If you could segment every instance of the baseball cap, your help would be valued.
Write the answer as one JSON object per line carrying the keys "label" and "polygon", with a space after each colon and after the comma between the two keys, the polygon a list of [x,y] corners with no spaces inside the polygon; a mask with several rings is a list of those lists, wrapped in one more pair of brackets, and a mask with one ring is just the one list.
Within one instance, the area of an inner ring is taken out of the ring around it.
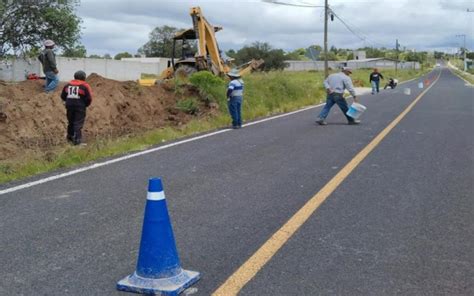
{"label": "baseball cap", "polygon": [[352,73],[352,69],[349,67],[344,67],[343,66],[342,71],[346,71],[350,73]]}

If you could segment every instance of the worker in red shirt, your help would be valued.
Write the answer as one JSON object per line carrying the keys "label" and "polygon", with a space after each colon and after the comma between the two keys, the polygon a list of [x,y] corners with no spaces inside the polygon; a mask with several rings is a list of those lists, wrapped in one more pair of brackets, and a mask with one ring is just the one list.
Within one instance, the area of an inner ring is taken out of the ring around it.
{"label": "worker in red shirt", "polygon": [[86,74],[84,71],[77,71],[74,75],[74,80],[70,81],[62,90],[61,97],[65,104],[67,111],[68,126],[67,129],[67,140],[74,145],[81,145],[82,136],[81,131],[85,121],[86,113],[86,108],[92,103],[92,92],[90,86],[85,82]]}

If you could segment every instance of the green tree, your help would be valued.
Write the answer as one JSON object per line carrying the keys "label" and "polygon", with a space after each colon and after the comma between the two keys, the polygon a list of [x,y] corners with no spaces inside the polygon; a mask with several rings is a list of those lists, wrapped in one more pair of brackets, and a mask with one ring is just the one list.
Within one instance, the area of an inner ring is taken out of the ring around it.
{"label": "green tree", "polygon": [[[332,51],[328,51],[328,60],[330,61],[334,61],[338,60],[338,58],[336,54]],[[323,52],[321,52],[319,58],[319,60],[325,60],[325,53]]]}
{"label": "green tree", "polygon": [[119,53],[114,56],[114,59],[117,60],[121,60],[123,58],[131,58],[133,57],[130,53],[126,52],[121,52],[123,53]]}
{"label": "green tree", "polygon": [[366,52],[366,58],[378,58],[385,57],[385,51],[377,48],[369,47],[363,47],[365,48],[360,48],[357,50],[362,50]]}
{"label": "green tree", "polygon": [[253,59],[263,59],[265,62],[263,69],[264,71],[275,70],[281,70],[286,67],[285,58],[285,52],[281,49],[273,49],[268,43],[256,42],[250,46],[246,46],[240,49],[236,54],[235,58],[238,65],[243,64]]}
{"label": "green tree", "polygon": [[177,28],[164,25],[166,26],[156,27],[149,35],[149,41],[139,48],[138,53],[140,54],[144,54],[148,57],[166,57],[170,58],[172,55],[172,50],[173,38],[176,33],[181,30]]}
{"label": "green tree", "polygon": [[232,58],[235,58],[236,56],[236,51],[233,49],[229,49],[231,50],[226,51],[226,55]]}
{"label": "green tree", "polygon": [[61,1],[0,1],[0,56],[4,56],[9,52],[17,55],[37,52],[42,46],[42,42],[47,39],[54,40],[58,47],[63,49],[75,47],[80,37],[80,27],[81,19],[74,14],[74,4],[78,1],[71,1],[63,0]]}
{"label": "green tree", "polygon": [[434,51],[434,57],[435,59],[439,59],[443,58],[445,54],[443,53],[445,52],[442,52]]}
{"label": "green tree", "polygon": [[288,60],[307,60],[309,59],[305,56],[306,54],[306,49],[302,48],[300,48],[285,54],[285,59]]}
{"label": "green tree", "polygon": [[405,54],[405,60],[408,61],[413,61],[421,63],[422,63],[428,60],[427,59],[428,53],[426,52],[418,52],[410,51]]}
{"label": "green tree", "polygon": [[104,54],[103,58],[106,59],[112,59],[112,57],[109,53],[105,53],[107,54]]}
{"label": "green tree", "polygon": [[67,48],[63,51],[62,56],[66,57],[85,58],[87,53],[86,48],[82,45],[75,45],[75,46],[71,48]]}
{"label": "green tree", "polygon": [[92,54],[91,56],[90,54],[88,58],[102,59],[104,57],[101,56],[96,54]]}

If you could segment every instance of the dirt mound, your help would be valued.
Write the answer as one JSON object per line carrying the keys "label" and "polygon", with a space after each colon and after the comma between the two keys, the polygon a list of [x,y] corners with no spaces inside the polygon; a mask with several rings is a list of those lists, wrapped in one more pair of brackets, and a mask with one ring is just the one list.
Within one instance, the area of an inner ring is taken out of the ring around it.
{"label": "dirt mound", "polygon": [[[190,86],[181,86],[180,91],[175,91],[174,86],[166,86],[143,87],[133,81],[120,82],[104,78],[96,74],[92,74],[86,79],[92,88],[93,96],[93,102],[87,110],[86,122],[83,131],[85,141],[89,141],[99,138],[107,138],[142,132],[152,129],[166,126],[181,125],[198,116],[202,117],[212,113],[214,109],[206,105],[204,101],[199,101],[199,111],[192,115],[176,107],[177,100],[188,97],[200,98],[197,90]],[[43,88],[44,81],[38,81],[26,81],[16,84],[7,84],[0,81],[0,160],[18,157],[34,152],[46,152],[58,146],[66,145],[65,137],[67,121],[65,108],[59,95],[65,83],[60,84],[56,91],[50,94],[44,93]]]}

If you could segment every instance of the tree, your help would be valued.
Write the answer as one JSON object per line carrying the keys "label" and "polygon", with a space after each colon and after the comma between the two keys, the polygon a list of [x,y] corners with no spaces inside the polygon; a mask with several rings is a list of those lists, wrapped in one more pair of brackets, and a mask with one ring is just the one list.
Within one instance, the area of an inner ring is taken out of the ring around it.
{"label": "tree", "polygon": [[385,52],[382,50],[376,48],[368,47],[364,47],[357,50],[362,50],[366,52],[366,58],[378,58],[385,57]]}
{"label": "tree", "polygon": [[103,58],[106,59],[112,59],[111,55],[109,53],[105,53],[107,54],[104,54]]}
{"label": "tree", "polygon": [[[338,60],[338,58],[336,54],[332,51],[328,51],[328,60],[330,61],[334,61]],[[323,52],[321,52],[319,58],[319,60],[325,60],[325,53]]]}
{"label": "tree", "polygon": [[101,56],[96,54],[92,54],[91,56],[90,54],[88,58],[102,59],[104,57]]}
{"label": "tree", "polygon": [[442,52],[434,51],[434,58],[437,59],[442,59],[444,56],[445,55],[444,52]]}
{"label": "tree", "polygon": [[138,53],[144,54],[148,57],[166,57],[170,58],[172,55],[172,50],[173,38],[176,33],[181,30],[174,27],[169,26],[165,26],[157,27],[149,34],[149,41],[139,48]]}
{"label": "tree", "polygon": [[67,48],[63,51],[62,56],[67,57],[81,58],[85,58],[87,53],[86,48],[82,45],[75,45],[75,46],[71,48]]}
{"label": "tree", "polygon": [[121,52],[123,53],[119,53],[114,56],[114,59],[117,60],[121,60],[123,58],[131,58],[133,57],[130,53],[126,52]]}
{"label": "tree", "polygon": [[236,51],[233,49],[229,49],[231,50],[226,51],[226,55],[232,58],[235,58],[236,56]]}
{"label": "tree", "polygon": [[281,49],[273,49],[268,43],[256,42],[250,46],[246,46],[237,51],[235,58],[238,65],[243,64],[253,59],[263,59],[265,62],[263,70],[267,71],[272,70],[280,70],[286,68],[285,57],[285,52]]}
{"label": "tree", "polygon": [[80,37],[80,27],[81,19],[75,15],[73,10],[75,1],[61,0],[63,1],[0,1],[0,56],[4,56],[9,53],[26,55],[28,52],[33,53],[37,52],[42,46],[42,42],[47,39],[52,39],[56,43],[58,47],[63,49],[72,48],[76,45]]}
{"label": "tree", "polygon": [[302,48],[300,48],[285,54],[285,59],[288,60],[309,60],[308,56],[307,58],[306,55],[306,49]]}
{"label": "tree", "polygon": [[410,51],[406,53],[405,58],[406,61],[412,61],[419,62],[420,64],[426,61],[427,61],[427,56],[428,56],[427,52],[418,52]]}

